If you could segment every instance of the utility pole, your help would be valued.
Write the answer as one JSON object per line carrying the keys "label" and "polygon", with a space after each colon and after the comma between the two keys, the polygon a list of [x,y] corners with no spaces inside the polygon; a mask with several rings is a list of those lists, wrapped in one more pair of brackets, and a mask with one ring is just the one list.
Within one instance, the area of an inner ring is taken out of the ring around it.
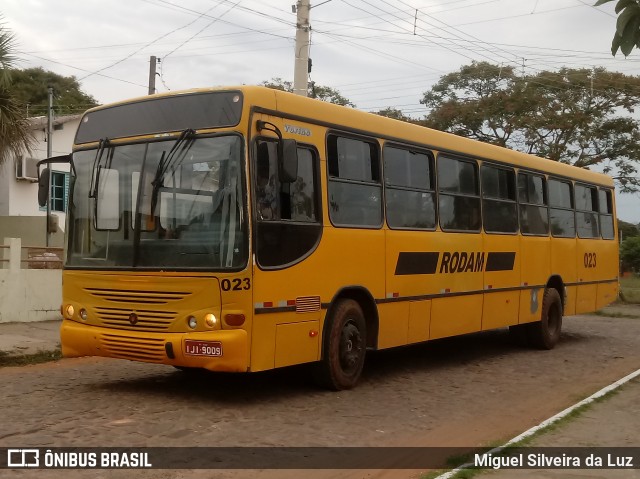
{"label": "utility pole", "polygon": [[[53,155],[52,140],[53,134],[53,86],[48,86],[48,106],[47,129],[47,158],[51,158]],[[51,217],[51,171],[47,176],[47,199],[46,222],[46,247],[49,247],[50,233],[50,228],[49,224]]]}
{"label": "utility pole", "polygon": [[150,63],[148,89],[148,95],[152,95],[156,93],[155,83],[156,79],[156,67],[158,60],[156,56],[150,56]]}
{"label": "utility pole", "polygon": [[303,96],[307,96],[308,92],[309,56],[310,33],[311,27],[309,22],[310,14],[310,0],[298,0],[295,6],[297,15],[295,51],[294,80],[293,93]]}

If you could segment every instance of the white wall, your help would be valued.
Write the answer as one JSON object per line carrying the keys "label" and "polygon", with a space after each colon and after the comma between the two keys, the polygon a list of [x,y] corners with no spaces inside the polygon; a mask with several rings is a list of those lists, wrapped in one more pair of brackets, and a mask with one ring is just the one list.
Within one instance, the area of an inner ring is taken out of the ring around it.
{"label": "white wall", "polygon": [[62,299],[62,269],[23,269],[21,261],[21,241],[17,238],[4,238],[0,257],[4,260],[0,272],[0,322],[27,322],[51,320],[60,318],[60,306]]}
{"label": "white wall", "polygon": [[[15,180],[15,165],[11,161],[0,172],[0,187],[8,187],[9,204],[8,211],[4,212],[2,208],[5,202],[0,194],[0,214],[12,216],[45,216],[46,212],[40,210],[37,199],[38,184],[23,180]],[[52,156],[64,155],[71,152],[74,138],[79,122],[79,118],[59,125],[53,132],[52,139]],[[35,130],[36,143],[28,156],[39,160],[47,158],[47,144],[45,140],[45,134],[43,130]],[[68,164],[52,164],[52,171],[68,172],[70,168]],[[66,214],[62,212],[51,212],[59,217],[59,228],[64,229]]]}
{"label": "white wall", "polygon": [[[13,160],[9,160],[2,165],[0,165],[0,215],[5,216],[9,216],[10,198],[10,193],[11,183],[15,182],[15,178]],[[0,238],[3,236],[0,233]]]}
{"label": "white wall", "polygon": [[60,306],[62,299],[62,270],[40,270],[20,269],[16,271],[5,269],[0,269],[0,322],[28,322],[60,319]]}

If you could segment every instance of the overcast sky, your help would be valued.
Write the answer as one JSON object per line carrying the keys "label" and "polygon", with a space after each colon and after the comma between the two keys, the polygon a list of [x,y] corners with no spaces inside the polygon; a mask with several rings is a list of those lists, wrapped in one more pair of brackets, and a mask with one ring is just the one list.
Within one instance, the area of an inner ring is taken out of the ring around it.
{"label": "overcast sky", "polygon": [[[615,25],[614,2],[594,9],[595,0],[395,0],[311,0],[313,82],[336,88],[360,109],[374,111],[393,106],[417,118],[427,113],[419,99],[439,77],[475,60],[512,65],[527,74],[566,66],[575,68],[600,66],[632,75],[640,75],[640,52],[635,52],[628,58],[611,56],[610,47]],[[76,75],[85,91],[104,103],[147,94],[150,55],[162,58],[157,87],[160,91],[219,85],[257,84],[275,77],[293,80],[295,21],[291,6],[296,0],[72,0],[3,0],[1,11],[6,25],[17,37],[21,68],[39,66],[62,75]],[[618,215],[626,221],[640,222],[640,198],[636,195],[618,196]]]}

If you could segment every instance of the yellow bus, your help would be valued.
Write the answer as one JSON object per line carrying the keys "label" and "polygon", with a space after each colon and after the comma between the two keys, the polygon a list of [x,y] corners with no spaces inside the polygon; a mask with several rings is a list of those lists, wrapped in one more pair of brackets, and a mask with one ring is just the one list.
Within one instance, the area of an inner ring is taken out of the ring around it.
{"label": "yellow bus", "polygon": [[94,108],[83,115],[71,156],[50,161],[72,161],[63,288],[62,351],[65,357],[101,356],[215,371],[252,372],[311,362],[319,382],[333,389],[352,388],[360,378],[366,350],[378,350],[473,332],[509,327],[514,334],[537,348],[552,349],[560,337],[562,317],[597,310],[617,298],[618,259],[613,182],[609,176],[344,107],[265,88],[244,86],[165,93]]}

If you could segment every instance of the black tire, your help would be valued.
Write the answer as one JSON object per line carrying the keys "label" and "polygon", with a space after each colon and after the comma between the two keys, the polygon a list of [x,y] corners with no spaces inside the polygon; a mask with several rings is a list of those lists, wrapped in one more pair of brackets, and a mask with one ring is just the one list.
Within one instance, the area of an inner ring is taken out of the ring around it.
{"label": "black tire", "polygon": [[357,383],[363,368],[366,351],[366,325],[362,309],[356,301],[348,299],[338,301],[326,323],[328,329],[323,346],[323,358],[316,366],[316,380],[322,386],[334,390],[352,389]]}
{"label": "black tire", "polygon": [[536,348],[549,350],[554,348],[560,338],[562,325],[562,317],[563,311],[561,299],[557,290],[553,288],[545,289],[542,305],[541,320],[533,323],[528,324],[527,335],[530,344]]}

